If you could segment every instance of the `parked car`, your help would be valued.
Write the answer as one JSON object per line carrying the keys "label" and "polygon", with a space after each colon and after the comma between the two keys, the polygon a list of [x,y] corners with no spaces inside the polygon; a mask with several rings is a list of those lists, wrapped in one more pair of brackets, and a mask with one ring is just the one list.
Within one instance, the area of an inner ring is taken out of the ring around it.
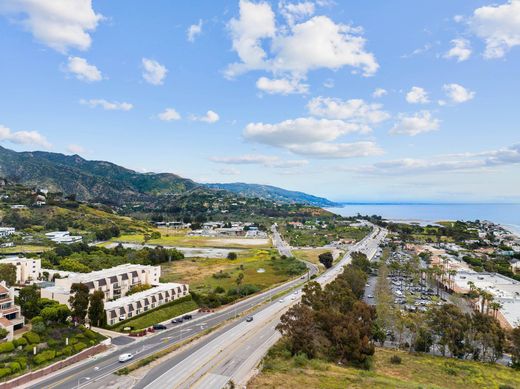
{"label": "parked car", "polygon": [[183,316],[184,321],[185,320],[189,320],[192,319],[192,315],[191,314],[187,314]]}
{"label": "parked car", "polygon": [[251,316],[250,316],[246,318],[246,322],[252,322],[253,321],[253,317]]}
{"label": "parked car", "polygon": [[154,330],[164,330],[168,328],[165,325],[161,324],[154,324],[153,327]]}
{"label": "parked car", "polygon": [[132,359],[133,357],[133,355],[129,353],[124,353],[119,356],[119,362],[121,362],[122,363]]}

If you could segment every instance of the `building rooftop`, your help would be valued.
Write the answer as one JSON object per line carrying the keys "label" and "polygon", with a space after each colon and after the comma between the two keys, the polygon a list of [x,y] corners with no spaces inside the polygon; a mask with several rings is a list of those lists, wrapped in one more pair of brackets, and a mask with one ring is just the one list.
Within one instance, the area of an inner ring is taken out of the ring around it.
{"label": "building rooftop", "polygon": [[145,269],[151,269],[155,268],[155,266],[135,264],[124,264],[112,268],[95,271],[88,273],[73,273],[67,277],[69,280],[75,283],[86,283],[95,281],[106,278],[114,277],[123,273],[126,273],[134,271],[141,271]]}
{"label": "building rooftop", "polygon": [[175,288],[179,287],[183,288],[185,284],[171,283],[162,283],[155,287],[148,289],[144,291],[120,298],[116,300],[105,303],[105,310],[110,310],[116,308],[133,303],[134,303],[152,295],[162,292],[169,291]]}

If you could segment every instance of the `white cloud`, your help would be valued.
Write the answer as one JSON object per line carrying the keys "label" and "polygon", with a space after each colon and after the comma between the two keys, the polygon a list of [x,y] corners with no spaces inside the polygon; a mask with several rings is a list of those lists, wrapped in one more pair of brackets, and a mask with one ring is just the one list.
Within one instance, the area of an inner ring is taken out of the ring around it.
{"label": "white cloud", "polygon": [[52,146],[43,135],[36,131],[12,131],[11,129],[0,124],[0,142],[7,141],[16,144],[31,145],[35,145],[40,146],[46,148],[51,148]]}
{"label": "white cloud", "polygon": [[306,17],[314,15],[315,10],[315,6],[313,2],[307,1],[299,3],[292,3],[282,0],[278,5],[281,14],[287,21],[288,25],[293,25],[296,21],[300,21]]}
{"label": "white cloud", "polygon": [[411,104],[424,104],[429,102],[428,94],[425,89],[421,88],[422,87],[413,86],[410,91],[406,94],[406,101]]}
{"label": "white cloud", "polygon": [[270,79],[266,77],[260,77],[256,83],[257,88],[266,93],[271,94],[280,94],[285,95],[298,93],[299,94],[303,94],[308,93],[308,85],[300,83],[300,81],[296,79],[288,79],[284,78],[278,79]]}
{"label": "white cloud", "polygon": [[214,123],[218,121],[219,121],[220,117],[217,113],[211,110],[208,110],[206,114],[203,116],[197,117],[199,116],[192,116],[191,119],[195,121],[200,121],[208,123]]}
{"label": "white cloud", "polygon": [[27,30],[39,41],[57,51],[65,53],[71,48],[85,50],[90,47],[92,40],[90,35],[96,28],[103,16],[94,11],[91,0],[63,0],[59,1],[23,0],[3,0],[0,4],[0,14],[16,17],[15,21],[20,24]]}
{"label": "white cloud", "polygon": [[454,103],[463,103],[468,101],[474,98],[475,92],[467,90],[467,89],[460,85],[455,83],[450,84],[444,84],[443,88],[448,98]]}
{"label": "white cloud", "polygon": [[321,142],[306,144],[291,145],[289,148],[292,152],[311,157],[326,159],[337,159],[361,157],[377,156],[383,154],[383,150],[373,142],[367,141],[362,142],[344,143],[331,143]]}
{"label": "white cloud", "polygon": [[73,154],[84,154],[87,152],[85,148],[79,145],[75,144],[71,144],[67,146],[67,151],[68,151]]}
{"label": "white cloud", "polygon": [[240,171],[237,169],[233,167],[226,167],[228,168],[223,168],[218,170],[218,173],[222,175],[230,175],[235,176],[240,174]]}
{"label": "white cloud", "polygon": [[203,25],[202,19],[199,19],[199,22],[196,24],[190,25],[188,29],[187,30],[187,38],[189,42],[194,42],[196,37],[202,33],[202,23]]}
{"label": "white cloud", "polygon": [[166,67],[162,65],[158,62],[152,59],[142,58],[142,63],[144,70],[142,75],[145,80],[149,83],[153,85],[162,85],[168,71]]}
{"label": "white cloud", "polygon": [[376,88],[372,94],[372,97],[375,98],[380,98],[388,94],[388,93],[385,89],[381,88]]}
{"label": "white cloud", "polygon": [[332,119],[347,119],[352,122],[370,124],[376,124],[386,120],[391,116],[386,112],[381,110],[382,106],[381,104],[369,104],[361,99],[342,100],[334,98],[322,97],[320,96],[310,100],[307,106],[311,114]]}
{"label": "white cloud", "polygon": [[484,57],[489,59],[494,58],[502,58],[512,47],[520,45],[520,0],[510,0],[501,5],[496,5],[484,6],[476,9],[473,14],[468,20],[471,31],[485,42],[486,46]]}
{"label": "white cloud", "polygon": [[[361,35],[361,29],[343,24],[336,24],[329,18],[325,16],[315,16],[305,21],[276,29],[275,15],[270,5],[266,2],[254,3],[247,0],[240,0],[240,17],[231,19],[228,25],[231,33],[233,49],[237,52],[241,62],[230,64],[226,70],[226,76],[233,77],[251,70],[263,70],[271,72],[276,75],[289,74],[294,78],[304,79],[309,71],[321,68],[338,69],[344,66],[350,66],[361,70],[365,76],[373,75],[379,67],[372,53],[365,51],[365,40]],[[305,12],[299,14],[302,18],[310,13]],[[269,53],[264,47],[269,47]]]}
{"label": "white cloud", "polygon": [[449,51],[444,54],[444,57],[449,59],[454,58],[458,61],[456,62],[461,62],[467,60],[471,55],[472,51],[470,46],[470,42],[466,39],[459,38],[451,40],[452,47]]}
{"label": "white cloud", "polygon": [[91,99],[87,100],[84,99],[80,100],[80,104],[86,105],[92,108],[99,107],[103,108],[105,110],[115,110],[128,111],[133,109],[133,104],[126,102],[108,101],[104,99]]}
{"label": "white cloud", "polygon": [[235,157],[213,157],[209,159],[212,161],[218,163],[236,165],[261,165],[265,167],[276,168],[289,168],[300,167],[304,166],[308,164],[308,160],[282,160],[280,157],[257,154],[248,154]]}
{"label": "white cloud", "polygon": [[98,68],[94,65],[89,64],[86,59],[79,57],[68,57],[68,62],[66,66],[65,71],[72,74],[79,80],[89,82],[100,81],[103,77],[101,73]]}
{"label": "white cloud", "polygon": [[419,159],[407,158],[382,162],[367,166],[348,169],[354,171],[365,174],[382,175],[408,175],[432,173],[465,172],[496,168],[501,166],[516,165],[520,164],[520,143],[510,147],[478,153],[466,153],[460,154],[432,156],[427,159]]}
{"label": "white cloud", "polygon": [[181,115],[173,108],[166,108],[164,111],[159,114],[158,113],[158,118],[163,121],[172,121],[181,119]]}
{"label": "white cloud", "polygon": [[395,134],[415,136],[419,134],[425,133],[438,130],[440,121],[432,116],[432,114],[428,111],[421,111],[410,116],[410,115],[401,114],[398,116],[398,120],[390,131],[391,134]]}

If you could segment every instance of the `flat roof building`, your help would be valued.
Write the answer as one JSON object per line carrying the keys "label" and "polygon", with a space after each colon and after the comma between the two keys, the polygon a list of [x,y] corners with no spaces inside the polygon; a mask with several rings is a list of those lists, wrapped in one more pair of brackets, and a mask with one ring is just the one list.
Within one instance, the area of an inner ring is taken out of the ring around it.
{"label": "flat roof building", "polygon": [[12,257],[8,257],[6,258],[0,259],[0,263],[5,264],[13,264],[16,268],[16,284],[23,284],[32,282],[37,281],[40,275],[41,267],[41,260],[36,258]]}

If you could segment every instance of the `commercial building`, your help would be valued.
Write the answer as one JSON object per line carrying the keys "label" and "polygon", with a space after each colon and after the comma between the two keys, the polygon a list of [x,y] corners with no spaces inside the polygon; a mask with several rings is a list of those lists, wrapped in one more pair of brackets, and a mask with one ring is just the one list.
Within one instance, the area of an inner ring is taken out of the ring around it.
{"label": "commercial building", "polygon": [[173,283],[163,283],[150,289],[140,292],[105,303],[105,309],[107,317],[107,324],[114,325],[121,321],[128,319],[172,301],[188,295],[189,291],[189,285]]}
{"label": "commercial building", "polygon": [[73,283],[83,283],[88,287],[91,293],[96,290],[102,290],[105,294],[105,301],[117,299],[126,295],[132,286],[143,284],[158,285],[161,272],[160,266],[153,266],[134,264],[125,264],[108,269],[86,273],[74,273],[70,274],[65,278],[55,278],[55,286],[47,288],[41,289],[41,297],[49,298],[58,301],[63,304],[67,304],[70,297],[70,290]]}
{"label": "commercial building", "polygon": [[70,232],[66,231],[56,231],[54,232],[50,232],[45,234],[47,238],[56,243],[61,244],[68,244],[77,243],[81,242],[83,238],[80,236],[76,236],[70,235]]}
{"label": "commercial building", "polygon": [[12,340],[13,338],[14,331],[20,329],[24,326],[25,320],[20,311],[20,307],[14,304],[14,294],[13,289],[7,287],[5,281],[0,281],[0,327],[8,331],[7,340]]}
{"label": "commercial building", "polygon": [[16,284],[22,284],[29,283],[38,280],[41,270],[41,260],[35,258],[13,257],[8,257],[0,260],[0,264],[13,264],[16,268]]}

